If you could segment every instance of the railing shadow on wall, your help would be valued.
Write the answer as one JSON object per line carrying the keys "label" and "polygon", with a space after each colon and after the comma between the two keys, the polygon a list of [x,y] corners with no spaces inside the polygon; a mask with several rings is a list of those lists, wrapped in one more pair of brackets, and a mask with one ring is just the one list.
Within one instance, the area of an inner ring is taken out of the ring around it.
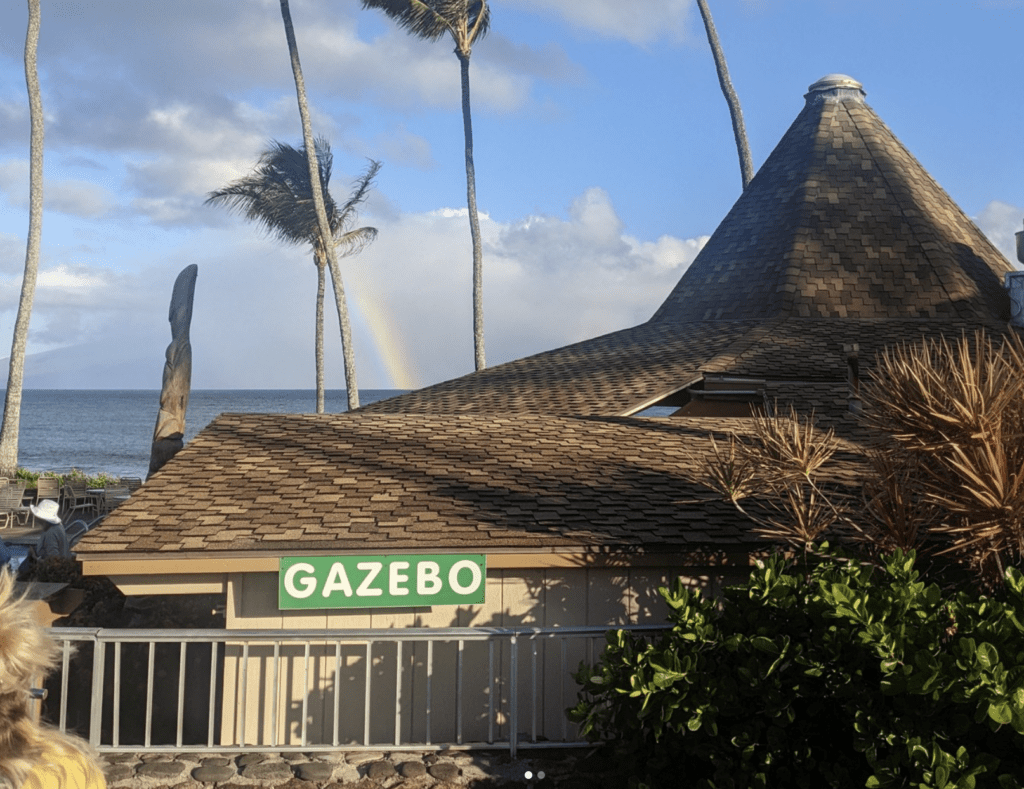
{"label": "railing shadow on wall", "polygon": [[[61,670],[48,680],[49,696],[41,713],[50,723],[87,738],[99,751],[275,751],[299,747],[305,750],[508,748],[581,745],[563,712],[575,700],[571,676],[573,655],[592,661],[603,647],[605,627],[567,628],[412,628],[381,630],[226,631],[122,630],[56,628],[51,631],[64,649]],[[246,690],[225,704],[225,686],[231,684],[232,650],[236,650],[236,688]],[[330,669],[331,682],[310,682],[312,675]],[[270,737],[247,738],[252,722]],[[630,625],[627,629],[659,631],[662,625]],[[250,683],[249,670],[261,673]]]}
{"label": "railing shadow on wall", "polygon": [[[474,747],[531,748],[582,746],[576,726],[567,719],[566,710],[576,704],[578,688],[572,676],[581,662],[593,664],[604,649],[606,632],[619,629],[656,632],[667,630],[667,607],[657,590],[679,575],[664,568],[638,569],[624,565],[605,569],[607,576],[584,591],[591,599],[581,606],[579,583],[569,583],[558,570],[515,571],[515,580],[524,587],[514,615],[508,606],[483,618],[477,608],[465,606],[454,608],[446,627],[423,628],[424,621],[417,615],[410,628],[372,630],[373,645],[342,648],[324,644],[314,645],[308,658],[292,650],[291,675],[278,692],[291,695],[286,726],[275,731],[247,729],[251,739],[267,743],[272,736],[298,747],[311,731],[322,731],[324,738],[351,748]],[[598,626],[541,626],[555,612],[581,612],[605,607],[609,619]],[[723,568],[708,568],[688,581],[714,595],[719,592]],[[261,684],[265,696],[271,695],[266,675]],[[389,609],[398,616],[417,609]],[[368,687],[366,665],[371,667]]]}

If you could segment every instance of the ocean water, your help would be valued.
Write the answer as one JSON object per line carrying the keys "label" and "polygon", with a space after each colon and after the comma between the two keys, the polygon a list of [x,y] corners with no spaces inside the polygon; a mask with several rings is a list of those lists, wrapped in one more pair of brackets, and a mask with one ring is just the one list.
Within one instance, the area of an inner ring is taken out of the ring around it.
{"label": "ocean water", "polygon": [[[90,474],[106,473],[116,476],[136,476],[144,479],[148,470],[153,431],[159,406],[159,390],[24,390],[19,435],[19,466],[34,471],[67,472],[74,467]],[[316,393],[312,390],[192,390],[186,417],[186,443],[219,414],[227,412],[246,413],[314,413]],[[345,390],[326,390],[325,411],[335,413],[348,410]],[[400,394],[405,390],[360,390],[360,403],[366,404]]]}

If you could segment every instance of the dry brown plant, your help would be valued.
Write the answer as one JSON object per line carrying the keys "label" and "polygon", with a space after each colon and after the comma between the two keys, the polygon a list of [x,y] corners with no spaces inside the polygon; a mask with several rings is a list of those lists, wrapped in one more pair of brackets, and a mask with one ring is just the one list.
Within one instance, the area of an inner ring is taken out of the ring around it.
{"label": "dry brown plant", "polygon": [[[865,421],[885,438],[867,454],[872,468],[864,480],[862,507],[855,513],[840,490],[823,491],[817,475],[839,447],[833,431],[816,429],[813,416],[801,417],[791,406],[787,414],[754,415],[750,442],[733,436],[726,450],[713,443],[703,462],[704,481],[754,522],[757,534],[806,549],[837,523],[850,528],[880,552],[936,546],[938,553],[952,553],[975,570],[980,586],[998,587],[1006,567],[1024,561],[1024,343],[1018,335],[1008,335],[998,347],[981,331],[972,338],[927,340],[884,351],[876,360],[873,379],[863,390]],[[767,506],[768,516],[757,516],[742,507],[739,501],[755,495]]]}
{"label": "dry brown plant", "polygon": [[951,544],[941,552],[951,552],[976,569],[982,586],[998,586],[1006,567],[1024,559],[1024,344],[1013,334],[998,347],[981,331],[970,341],[965,337],[956,342],[929,341],[884,352],[877,361],[875,381],[865,389],[865,416],[869,424],[889,435],[913,461],[907,468],[915,479],[902,481],[906,489],[897,493],[910,501],[919,489],[922,503],[938,512],[938,517],[923,518],[918,524]]}
{"label": "dry brown plant", "polygon": [[898,445],[893,444],[882,448],[875,448],[868,453],[871,470],[863,486],[863,501],[867,520],[862,538],[884,554],[896,549],[909,550],[922,550],[922,535],[939,521],[940,509],[925,496],[919,456],[905,451]]}
{"label": "dry brown plant", "polygon": [[765,538],[782,541],[806,551],[831,527],[840,519],[841,513],[832,497],[815,485],[803,480],[790,480],[772,488],[772,495],[766,502],[774,514],[762,519],[754,519],[757,524],[754,531]]}
{"label": "dry brown plant", "polygon": [[[701,481],[735,506],[756,524],[755,532],[769,539],[782,541],[806,551],[830,527],[843,517],[836,503],[838,495],[830,495],[820,489],[815,478],[819,469],[834,455],[837,445],[833,430],[821,431],[815,427],[813,414],[804,418],[791,407],[786,414],[754,415],[753,420],[753,435],[750,442],[744,442],[732,434],[727,448],[722,448],[711,436],[711,450],[705,454],[702,464],[703,476]],[[739,502],[754,495],[761,497],[771,514],[763,517],[746,510]]]}
{"label": "dry brown plant", "polygon": [[722,496],[725,500],[735,504],[760,489],[762,484],[757,475],[757,469],[748,447],[733,434],[729,438],[727,448],[720,448],[714,437],[710,435],[711,449],[702,460],[701,466],[703,473],[701,482]]}
{"label": "dry brown plant", "polygon": [[941,451],[949,445],[986,439],[999,428],[1008,410],[1019,404],[1024,392],[1024,344],[1013,334],[997,349],[983,331],[975,333],[973,345],[965,336],[951,345],[946,339],[928,340],[887,350],[876,359],[874,379],[864,390],[864,414],[868,423],[909,447],[930,451]]}
{"label": "dry brown plant", "polygon": [[824,432],[815,427],[813,413],[806,417],[800,416],[791,405],[787,414],[777,414],[777,406],[771,414],[755,414],[752,419],[756,441],[751,447],[755,454],[755,460],[763,477],[770,475],[780,483],[796,478],[810,481],[815,472],[833,456],[837,447],[834,431],[830,428]]}

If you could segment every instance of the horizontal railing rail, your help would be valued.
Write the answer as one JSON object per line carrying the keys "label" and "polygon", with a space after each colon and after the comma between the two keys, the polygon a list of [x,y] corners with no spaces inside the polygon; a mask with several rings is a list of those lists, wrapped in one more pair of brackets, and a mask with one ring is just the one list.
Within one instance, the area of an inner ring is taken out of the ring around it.
{"label": "horizontal railing rail", "polygon": [[[44,716],[63,731],[75,730],[101,752],[219,752],[365,750],[400,747],[405,750],[508,748],[514,758],[519,748],[578,747],[590,744],[579,740],[563,711],[575,701],[569,652],[593,664],[609,629],[641,633],[665,630],[664,624],[592,627],[440,628],[260,630],[207,630],[54,628],[50,631],[62,648],[60,672],[47,682],[50,693]],[[438,694],[455,720],[439,724],[453,735],[436,741]],[[361,705],[362,725],[341,702],[343,691],[349,693],[347,704]],[[371,716],[380,725],[385,714],[388,737],[372,736]],[[478,706],[468,737],[465,717],[472,702]],[[361,728],[361,737],[342,733],[341,726]],[[548,725],[538,719],[547,710]],[[393,723],[387,705],[394,703]]]}

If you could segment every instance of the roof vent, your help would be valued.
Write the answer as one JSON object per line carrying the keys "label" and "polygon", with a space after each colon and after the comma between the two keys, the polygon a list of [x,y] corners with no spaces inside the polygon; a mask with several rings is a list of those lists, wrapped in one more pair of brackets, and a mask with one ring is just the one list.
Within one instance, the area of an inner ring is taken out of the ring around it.
{"label": "roof vent", "polygon": [[1005,286],[1009,293],[1011,317],[1009,322],[1013,326],[1024,327],[1024,271],[1014,271],[1005,273]]}
{"label": "roof vent", "polygon": [[851,100],[862,103],[866,94],[861,83],[847,75],[839,74],[827,74],[809,87],[805,98],[809,104],[822,101],[832,101]]}
{"label": "roof vent", "polygon": [[[1011,308],[1010,324],[1019,327],[1024,327],[1024,271],[1013,271],[1005,273],[1005,286],[1009,293]],[[1017,255],[1019,261],[1024,264],[1024,231],[1018,231],[1015,235],[1016,239]]]}

